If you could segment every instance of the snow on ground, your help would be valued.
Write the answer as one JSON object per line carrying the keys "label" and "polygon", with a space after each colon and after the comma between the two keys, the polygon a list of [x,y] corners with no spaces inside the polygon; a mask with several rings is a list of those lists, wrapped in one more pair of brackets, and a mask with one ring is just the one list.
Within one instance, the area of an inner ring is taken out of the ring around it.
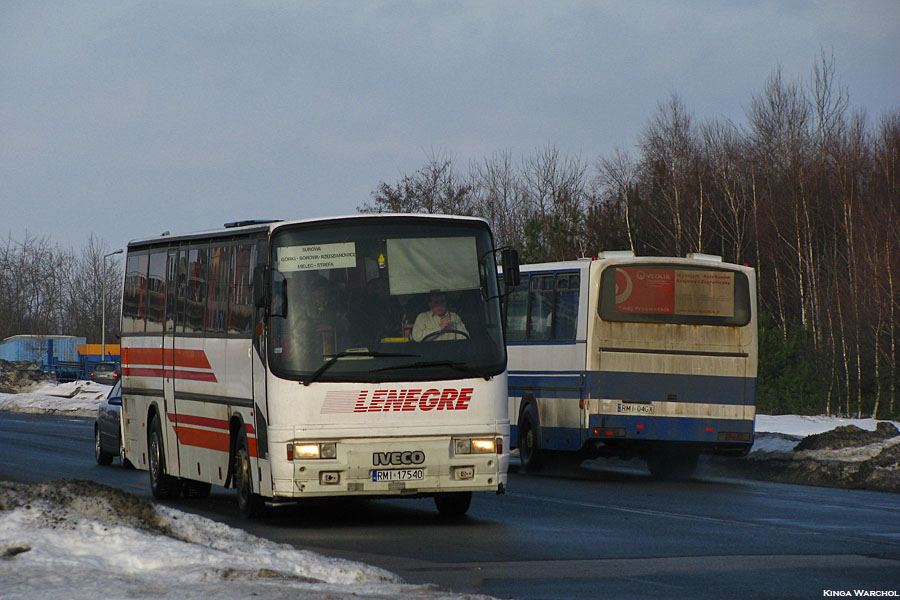
{"label": "snow on ground", "polygon": [[276,599],[396,599],[437,600],[488,597],[444,593],[433,586],[408,585],[392,573],[360,563],[327,557],[255,537],[245,532],[196,515],[149,503],[114,489],[91,482],[68,480],[40,484],[0,483],[0,594],[4,599],[83,600],[154,597],[162,598],[227,600],[255,596]]}
{"label": "snow on ground", "polygon": [[[40,484],[0,482],[0,594],[4,599],[83,600],[151,597],[162,598],[227,600],[255,596],[270,598],[354,600],[405,598],[427,600],[488,598],[443,592],[432,586],[405,585],[398,576],[378,568],[350,561],[331,558],[265,540],[212,520],[148,502],[90,481],[56,481]],[[0,411],[93,416],[111,386],[81,381],[64,384],[39,384],[22,394],[0,394]]]}
{"label": "snow on ground", "polygon": [[804,437],[832,430],[840,426],[854,425],[862,429],[874,431],[879,421],[873,419],[854,419],[820,416],[772,415],[757,415],[755,428],[757,432],[779,433],[793,436]]}
{"label": "snow on ground", "polygon": [[[153,597],[186,599],[215,597],[224,600],[249,597],[312,599],[454,599],[486,597],[446,593],[429,586],[406,586],[396,575],[364,564],[329,558],[251,536],[243,531],[195,515],[159,506],[92,482],[58,481],[44,484],[0,483],[0,587],[3,598],[75,599]],[[0,394],[0,411],[93,416],[110,387],[82,381],[65,384],[39,384],[21,394]],[[751,455],[793,454],[794,446],[805,436],[826,432],[847,424],[874,431],[878,422],[871,419],[757,415],[756,426],[758,436]],[[843,453],[842,460],[855,460],[852,453],[858,451],[871,455],[872,449],[866,446],[853,450],[807,450],[803,453]],[[900,437],[881,442],[882,446],[900,442]]]}
{"label": "snow on ground", "polygon": [[0,393],[0,410],[36,414],[65,414],[75,416],[96,416],[98,406],[109,393],[111,386],[89,381],[76,381],[60,384],[45,382],[36,383],[24,393],[14,394],[8,394]]}

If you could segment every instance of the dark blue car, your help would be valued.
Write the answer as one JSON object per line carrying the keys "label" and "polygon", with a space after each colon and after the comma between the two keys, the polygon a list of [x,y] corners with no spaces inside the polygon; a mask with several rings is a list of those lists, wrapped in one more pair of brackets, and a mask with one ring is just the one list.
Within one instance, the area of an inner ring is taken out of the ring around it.
{"label": "dark blue car", "polygon": [[121,436],[120,417],[120,411],[122,402],[121,393],[121,381],[117,381],[103,402],[99,406],[94,428],[95,455],[98,465],[110,465],[115,457],[119,456],[123,466],[129,467],[130,463],[124,456],[124,447]]}

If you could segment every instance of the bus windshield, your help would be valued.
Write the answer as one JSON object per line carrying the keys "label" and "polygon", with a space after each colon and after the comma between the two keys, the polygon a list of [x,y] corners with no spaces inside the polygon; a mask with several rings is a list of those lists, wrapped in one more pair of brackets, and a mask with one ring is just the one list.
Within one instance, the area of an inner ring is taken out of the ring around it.
{"label": "bus windshield", "polygon": [[393,220],[360,220],[283,227],[274,232],[272,246],[272,302],[268,356],[274,374],[308,383],[315,381],[383,382],[488,377],[502,373],[506,366],[492,242],[487,225],[477,221]]}
{"label": "bus windshield", "polygon": [[605,269],[602,275],[599,314],[605,321],[671,324],[742,326],[751,322],[749,284],[746,275],[737,271],[703,266],[644,263],[612,266]]}

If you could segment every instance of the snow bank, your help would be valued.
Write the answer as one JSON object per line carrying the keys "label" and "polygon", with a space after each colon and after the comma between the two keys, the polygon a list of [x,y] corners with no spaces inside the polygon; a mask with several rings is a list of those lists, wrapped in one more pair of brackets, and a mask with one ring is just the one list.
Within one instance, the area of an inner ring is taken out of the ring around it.
{"label": "snow bank", "polygon": [[109,392],[112,387],[89,381],[76,381],[60,384],[44,382],[36,384],[25,393],[13,394],[6,394],[0,393],[0,410],[15,412],[35,414],[61,414],[90,417],[96,416],[99,405]]}
{"label": "snow bank", "polygon": [[312,599],[383,599],[406,598],[428,600],[474,598],[469,596],[442,592],[431,586],[406,586],[398,576],[378,568],[351,561],[329,558],[265,540],[206,518],[165,507],[160,507],[121,491],[92,482],[68,480],[37,484],[0,482],[0,581],[3,599],[26,598],[86,600],[147,597],[189,599],[216,598],[222,600],[250,597]]}

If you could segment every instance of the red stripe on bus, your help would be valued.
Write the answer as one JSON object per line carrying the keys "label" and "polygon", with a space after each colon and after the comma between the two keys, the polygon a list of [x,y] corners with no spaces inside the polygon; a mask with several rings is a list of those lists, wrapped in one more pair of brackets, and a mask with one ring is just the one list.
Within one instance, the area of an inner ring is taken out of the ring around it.
{"label": "red stripe on bus", "polygon": [[174,428],[180,443],[187,446],[191,446],[228,453],[230,449],[230,437],[228,433],[198,429],[191,427],[175,426]]}
{"label": "red stripe on bus", "polygon": [[159,365],[165,364],[180,367],[210,369],[211,367],[205,352],[201,350],[149,348],[121,348],[122,364]]}
{"label": "red stripe on bus", "polygon": [[[191,425],[216,429],[227,432],[230,429],[228,420],[192,415],[167,413],[168,420],[173,423],[176,427],[180,425]],[[248,435],[255,436],[256,432],[255,427],[251,424],[245,424],[245,430]]]}
{"label": "red stripe on bus", "polygon": [[174,378],[177,379],[197,381],[203,381],[216,383],[217,379],[213,372],[207,372],[187,371],[175,369],[174,372]]}
{"label": "red stripe on bus", "polygon": [[[174,429],[179,441],[182,445],[229,453],[230,449],[230,434],[217,431],[211,431],[183,426],[175,426]],[[249,455],[254,458],[258,458],[258,444],[256,438],[248,438],[247,442]]]}
{"label": "red stripe on bus", "polygon": [[[174,370],[169,373],[174,375],[174,379],[197,381],[202,381],[216,383],[218,382],[214,373],[210,372],[185,371],[181,370]],[[141,367],[123,367],[122,371],[123,375],[162,378],[164,375],[164,370],[159,368]]]}
{"label": "red stripe on bus", "polygon": [[167,417],[173,424],[180,425],[192,425],[206,427],[212,429],[217,429],[225,431],[229,430],[228,420],[212,418],[191,415],[167,413]]}

